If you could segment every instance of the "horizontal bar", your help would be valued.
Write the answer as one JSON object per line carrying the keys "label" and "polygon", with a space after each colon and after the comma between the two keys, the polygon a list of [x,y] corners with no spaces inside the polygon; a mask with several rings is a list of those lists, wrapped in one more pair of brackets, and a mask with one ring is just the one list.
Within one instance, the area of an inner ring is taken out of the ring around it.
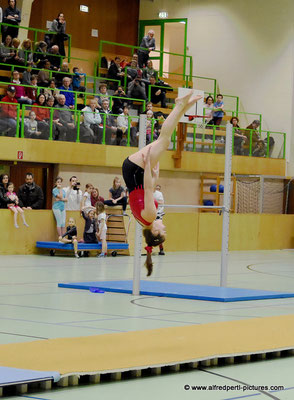
{"label": "horizontal bar", "polygon": [[198,205],[173,205],[165,204],[161,204],[159,205],[165,208],[186,208],[203,209],[225,209],[225,207],[223,206],[204,206]]}

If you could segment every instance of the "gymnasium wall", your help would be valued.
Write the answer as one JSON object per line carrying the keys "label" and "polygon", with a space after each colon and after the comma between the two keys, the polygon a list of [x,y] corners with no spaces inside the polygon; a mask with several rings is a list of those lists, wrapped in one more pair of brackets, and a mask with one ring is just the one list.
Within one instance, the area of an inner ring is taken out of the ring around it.
{"label": "gymnasium wall", "polygon": [[[64,0],[61,2],[58,0],[36,0],[33,2],[30,22],[30,26],[35,28],[46,29],[46,20],[51,21],[56,18],[59,12],[64,12],[67,25],[67,33],[72,34],[72,47],[98,51],[100,39],[136,45],[137,44],[138,24],[139,0],[127,0],[127,7],[120,0],[110,0],[106,1],[100,0]],[[89,13],[80,12],[80,4],[89,6]],[[91,29],[98,29],[98,38],[91,37]]]}
{"label": "gymnasium wall", "polygon": [[292,140],[293,130],[293,74],[294,68],[293,55],[294,35],[293,24],[294,4],[293,0],[258,0],[213,0],[209,1],[203,0],[154,0],[151,4],[150,0],[140,0],[140,20],[149,19],[158,19],[158,11],[168,11],[168,18],[188,18],[188,54],[193,56],[195,75],[217,78],[222,93],[240,96],[241,104],[241,111],[263,113],[263,128],[275,131],[283,131],[287,133],[287,150],[288,174],[294,174],[294,140]]}
{"label": "gymnasium wall", "polygon": [[[229,247],[230,251],[239,250],[259,250],[288,249],[294,247],[294,215],[242,214],[230,214],[230,238]],[[220,251],[221,245],[222,217],[217,214],[204,214],[193,212],[176,213],[171,211],[164,216],[164,222],[167,228],[167,238],[165,244],[165,250],[170,252],[189,251]],[[11,211],[0,209],[1,226],[0,235],[0,254],[28,254],[41,253],[35,246],[36,241],[56,241],[57,237],[55,221],[51,210],[38,210],[26,211],[26,218],[30,228],[25,228],[19,220],[19,230],[13,226],[13,216]],[[78,230],[78,238],[81,239],[83,234],[84,222],[78,211],[67,213],[67,219],[72,216],[76,219]],[[130,247],[130,255],[134,254],[135,220],[131,218],[130,230],[128,240]],[[48,254],[48,250],[42,253]]]}

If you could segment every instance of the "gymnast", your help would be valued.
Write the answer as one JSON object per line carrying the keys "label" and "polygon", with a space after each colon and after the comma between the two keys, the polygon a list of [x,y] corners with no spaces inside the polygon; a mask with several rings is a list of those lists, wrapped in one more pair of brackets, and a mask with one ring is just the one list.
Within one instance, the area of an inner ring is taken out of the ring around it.
{"label": "gymnast", "polygon": [[172,134],[182,116],[203,96],[192,96],[193,90],[185,96],[176,99],[176,104],[173,110],[163,124],[159,138],[142,149],[125,159],[122,167],[123,177],[129,192],[129,203],[133,214],[135,218],[143,227],[143,233],[147,246],[145,247],[147,254],[145,265],[147,269],[147,277],[152,274],[153,267],[151,253],[152,255],[152,247],[157,246],[165,241],[166,232],[162,220],[156,220],[158,203],[153,199],[153,193],[156,182],[159,176],[159,160],[162,154],[168,149]]}

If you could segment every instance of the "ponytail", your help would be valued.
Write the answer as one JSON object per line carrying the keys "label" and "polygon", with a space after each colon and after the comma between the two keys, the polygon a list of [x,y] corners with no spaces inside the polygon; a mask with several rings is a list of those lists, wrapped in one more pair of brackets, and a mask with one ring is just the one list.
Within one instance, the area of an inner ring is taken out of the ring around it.
{"label": "ponytail", "polygon": [[150,229],[144,229],[143,232],[147,246],[145,248],[146,252],[147,250],[147,255],[145,264],[144,264],[147,270],[147,276],[149,276],[152,274],[153,268],[152,255],[152,251],[153,247],[158,246],[164,242],[166,238],[160,235],[153,235],[153,234]]}

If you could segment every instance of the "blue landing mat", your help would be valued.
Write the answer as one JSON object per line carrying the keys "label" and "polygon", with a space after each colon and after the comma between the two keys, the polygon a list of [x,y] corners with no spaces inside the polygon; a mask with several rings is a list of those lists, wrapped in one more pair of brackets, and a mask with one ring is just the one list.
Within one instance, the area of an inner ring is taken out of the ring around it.
{"label": "blue landing mat", "polygon": [[58,382],[60,379],[60,375],[58,372],[42,371],[36,371],[30,370],[20,369],[5,367],[0,367],[0,386],[6,386],[10,385],[27,383],[39,381],[50,380],[54,380],[54,382]]}
{"label": "blue landing mat", "polygon": [[[176,283],[152,281],[144,281],[146,280],[140,282],[140,294],[143,295],[169,297],[176,298],[211,301],[224,302],[228,302],[252,300],[287,298],[294,297],[294,293],[293,293],[259,290],[253,290],[249,289],[222,287]],[[133,282],[131,281],[94,281],[91,282],[59,283],[58,287],[89,290],[94,288],[101,289],[108,292],[127,293],[131,294]]]}
{"label": "blue landing mat", "polygon": [[[69,250],[73,250],[73,244],[65,244],[57,242],[47,242],[37,241],[36,243],[36,247],[39,248],[52,249]],[[129,247],[128,243],[107,242],[107,246],[109,250],[127,250]],[[78,243],[78,250],[97,250],[102,248],[102,244],[100,243],[95,244],[83,243]]]}

